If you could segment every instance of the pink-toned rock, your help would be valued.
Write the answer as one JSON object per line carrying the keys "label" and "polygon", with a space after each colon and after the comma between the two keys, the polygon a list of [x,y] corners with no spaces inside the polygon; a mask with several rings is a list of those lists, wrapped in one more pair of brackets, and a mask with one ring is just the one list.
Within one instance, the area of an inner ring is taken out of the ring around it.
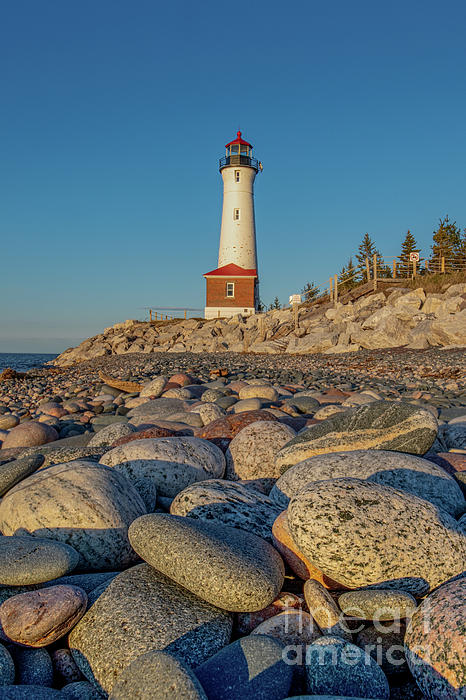
{"label": "pink-toned rock", "polygon": [[179,373],[170,377],[168,383],[164,389],[171,388],[175,388],[175,386],[182,387],[186,386],[190,384],[194,384],[198,383],[198,380],[190,374],[183,373]]}
{"label": "pink-toned rock", "polygon": [[53,402],[47,402],[40,405],[38,410],[43,414],[54,417],[58,418],[62,417],[68,413],[60,404]]}
{"label": "pink-toned rock", "polygon": [[255,410],[234,414],[229,414],[216,420],[205,426],[195,431],[195,436],[206,439],[217,438],[233,438],[242,430],[247,426],[254,422],[261,421],[273,421],[277,422],[277,418],[265,410]]}
{"label": "pink-toned rock", "polygon": [[111,445],[111,448],[126,444],[133,441],[149,438],[174,437],[181,435],[178,431],[167,429],[169,428],[153,427],[120,437]]}
{"label": "pink-toned rock", "polygon": [[236,617],[236,626],[237,630],[240,635],[245,635],[250,633],[262,623],[266,620],[277,615],[287,609],[301,609],[304,603],[303,599],[294,594],[283,592],[268,606],[262,610],[248,613],[238,613]]}
{"label": "pink-toned rock", "polygon": [[314,579],[318,581],[329,590],[341,590],[346,588],[346,587],[323,574],[298,548],[291,536],[289,529],[286,510],[278,516],[273,525],[272,530],[273,544],[283,557],[287,563],[297,576],[304,580],[310,579]]}
{"label": "pink-toned rock", "polygon": [[412,674],[425,696],[433,700],[459,700],[466,697],[466,679],[465,670],[466,646],[466,577],[443,585],[427,597],[414,613],[409,623],[404,640],[406,657]]}
{"label": "pink-toned rock", "polygon": [[59,436],[57,432],[53,427],[46,424],[33,421],[28,421],[11,429],[8,435],[3,442],[2,446],[2,450],[11,448],[39,446],[57,440]]}
{"label": "pink-toned rock", "polygon": [[295,437],[296,433],[292,428],[279,422],[257,421],[245,427],[232,440],[225,454],[226,458],[226,475],[229,480],[267,478],[277,478],[282,474],[275,464],[275,456],[282,447]]}
{"label": "pink-toned rock", "polygon": [[63,585],[57,585],[16,595],[7,599],[0,607],[0,622],[6,637],[15,642],[24,646],[40,647],[47,646],[68,633],[85,613],[87,604],[87,596],[85,591],[75,586]]}
{"label": "pink-toned rock", "polygon": [[320,630],[310,614],[302,610],[294,610],[288,609],[264,621],[250,633],[254,635],[259,634],[270,636],[278,639],[283,642],[285,646],[302,644],[304,645],[311,644],[317,639],[321,637]]}

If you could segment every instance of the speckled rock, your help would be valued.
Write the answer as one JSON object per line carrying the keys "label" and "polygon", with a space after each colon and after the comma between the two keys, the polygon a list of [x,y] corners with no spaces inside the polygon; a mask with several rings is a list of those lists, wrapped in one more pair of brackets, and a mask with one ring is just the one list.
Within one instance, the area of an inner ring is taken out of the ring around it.
{"label": "speckled rock", "polygon": [[231,480],[261,478],[276,478],[281,475],[275,464],[275,457],[281,447],[292,439],[297,433],[289,426],[279,423],[271,423],[267,421],[259,421],[246,426],[231,442],[225,454],[226,460],[226,477]]}
{"label": "speckled rock", "polygon": [[89,447],[103,446],[112,445],[118,438],[125,437],[134,433],[136,428],[129,423],[115,423],[105,427],[92,437],[88,444]]}
{"label": "speckled rock", "polygon": [[26,585],[42,583],[67,574],[77,566],[79,559],[79,555],[77,551],[68,545],[54,540],[36,537],[17,536],[0,537],[0,585]]}
{"label": "speckled rock", "polygon": [[209,424],[215,420],[219,419],[225,415],[225,411],[220,407],[213,403],[207,403],[199,406],[199,414],[202,420],[204,426]]}
{"label": "speckled rock", "polygon": [[240,400],[253,398],[257,398],[266,400],[272,402],[278,401],[278,393],[275,388],[269,385],[247,385],[249,386],[242,387],[239,392],[239,398]]}
{"label": "speckled rock", "polygon": [[427,452],[435,440],[438,426],[437,421],[428,410],[408,403],[385,401],[375,401],[372,403],[334,416],[318,424],[312,426],[298,435],[280,450],[277,456],[277,465],[282,472],[301,461],[318,454],[363,449],[382,449],[421,455]]}
{"label": "speckled rock", "polygon": [[317,455],[307,459],[286,470],[273,487],[270,497],[279,505],[286,509],[290,499],[309,483],[324,480],[349,477],[368,480],[373,483],[386,485],[428,500],[456,517],[464,511],[466,504],[464,497],[456,481],[441,468],[426,459],[404,453],[381,450],[358,450]]}
{"label": "speckled rock", "polygon": [[350,696],[361,698],[376,698],[382,700],[388,700],[390,695],[389,685],[385,675],[378,665],[366,652],[355,645],[336,637],[322,637],[308,647],[306,657],[306,671],[308,691],[315,694],[324,693],[333,695]]}
{"label": "speckled rock", "polygon": [[118,680],[111,693],[110,700],[149,700],[206,700],[207,696],[193,671],[181,661],[171,654],[161,651],[152,651],[138,657],[121,673]]}
{"label": "speckled rock", "polygon": [[53,666],[53,671],[60,685],[66,683],[68,684],[80,681],[83,677],[73,658],[70,650],[66,648],[60,648],[54,650],[51,655]]}
{"label": "speckled rock", "polygon": [[402,623],[397,625],[392,623],[386,626],[379,622],[377,626],[371,625],[368,626],[358,632],[355,639],[356,644],[370,654],[373,659],[377,662],[387,676],[391,676],[405,674],[408,669],[404,649],[404,643],[405,627]]}
{"label": "speckled rock", "polygon": [[152,566],[177,582],[204,600],[220,608],[231,611],[251,611],[260,610],[270,604],[280,592],[284,577],[284,566],[281,558],[274,548],[262,539],[252,534],[220,524],[203,522],[167,514],[150,514],[142,517],[133,522],[129,530],[130,542],[137,553]]}
{"label": "speckled rock", "polygon": [[0,496],[2,496],[15,485],[34,472],[43,464],[45,458],[41,455],[33,455],[33,456],[16,459],[6,463],[0,466]]}
{"label": "speckled rock", "polygon": [[433,454],[430,451],[429,454],[425,456],[440,466],[450,474],[457,482],[462,490],[463,493],[466,497],[466,454],[450,452]]}
{"label": "speckled rock", "polygon": [[8,492],[0,503],[0,528],[3,534],[10,535],[18,531],[71,544],[80,555],[79,568],[87,570],[112,570],[127,566],[134,562],[137,558],[127,539],[127,527],[133,520],[146,512],[143,501],[127,479],[114,470],[84,460],[53,466],[34,474]]}
{"label": "speckled rock", "polygon": [[210,442],[191,437],[164,438],[140,440],[112,449],[101,458],[101,463],[121,471],[131,480],[139,482],[146,479],[154,484],[159,495],[167,497],[174,497],[178,493],[191,484],[203,480],[222,477],[225,469],[225,458],[221,450]]}
{"label": "speckled rock", "polygon": [[290,531],[300,550],[327,575],[350,588],[373,585],[379,588],[396,588],[420,596],[462,571],[466,557],[466,539],[451,516],[426,501],[386,486],[355,479],[336,479],[309,484],[291,500],[288,510],[288,520]]}
{"label": "speckled rock", "polygon": [[178,494],[173,501],[170,508],[170,513],[174,515],[185,516],[193,519],[222,524],[250,532],[269,541],[272,541],[272,526],[281,509],[266,496],[237,482],[230,482],[218,479],[199,482],[188,487]]}
{"label": "speckled rock", "polygon": [[373,620],[382,621],[403,619],[411,617],[417,606],[415,598],[405,591],[368,589],[370,590],[349,591],[339,596],[338,601],[338,605],[345,615],[355,618],[365,620]]}
{"label": "speckled rock", "polygon": [[263,402],[257,398],[246,399],[240,400],[235,403],[233,407],[233,411],[235,414],[245,412],[247,411],[260,410]]}
{"label": "speckled rock", "polygon": [[151,397],[155,399],[161,396],[167,383],[168,383],[168,378],[162,375],[155,378],[146,384],[144,386],[140,393],[140,397]]}
{"label": "speckled rock", "polygon": [[43,647],[51,644],[68,633],[71,628],[75,625],[85,612],[87,603],[87,595],[83,590],[73,586],[58,585],[13,596],[0,605],[0,621],[4,634],[15,643],[33,647]]}
{"label": "speckled rock", "polygon": [[276,422],[278,419],[266,410],[260,410],[256,411],[249,411],[236,414],[230,414],[214,421],[200,430],[196,432],[197,437],[206,439],[219,438],[233,438],[243,429],[252,423],[259,421],[272,421]]}
{"label": "speckled rock", "polygon": [[112,443],[111,448],[116,447],[135,441],[150,438],[172,437],[191,434],[192,431],[187,430],[185,431],[180,431],[163,427],[154,426],[143,430],[139,430],[123,437],[119,438]]}
{"label": "speckled rock", "polygon": [[28,685],[6,685],[1,688],[1,700],[64,700],[63,693],[59,690],[47,687]]}
{"label": "speckled rock", "polygon": [[287,399],[286,398],[286,403],[293,406],[301,413],[306,414],[313,413],[320,408],[320,403],[313,397],[302,394],[303,395],[295,395]]}
{"label": "speckled rock", "polygon": [[341,405],[333,404],[328,404],[318,408],[314,414],[314,418],[318,420],[325,420],[336,414],[340,413],[344,413],[347,409]]}
{"label": "speckled rock", "polygon": [[[101,446],[99,447],[78,447],[68,446],[49,448],[49,446],[45,446],[41,448],[44,459],[43,463],[39,469],[42,469],[59,464],[64,464],[78,460],[81,460],[97,462],[105,451],[106,448]],[[58,445],[61,441],[53,443]]]}
{"label": "speckled rock", "polygon": [[91,573],[77,574],[61,577],[55,580],[43,584],[42,587],[47,587],[51,585],[69,585],[76,586],[82,589],[87,593],[89,593],[104,583],[113,579],[119,572],[117,571],[107,571],[100,573]]}
{"label": "speckled rock", "polygon": [[209,700],[240,700],[281,700],[288,692],[292,681],[293,667],[285,663],[282,657],[284,645],[276,639],[261,635],[256,635],[240,639],[227,646],[194,670],[197,676],[206,692]]}
{"label": "speckled rock", "polygon": [[311,579],[315,579],[324,585],[324,587],[330,590],[339,590],[345,587],[341,584],[326,576],[300,551],[290,534],[288,522],[287,511],[283,511],[274,522],[272,529],[273,544],[296,575],[304,580]]}
{"label": "speckled rock", "polygon": [[0,643],[0,687],[9,685],[14,683],[15,677],[15,668],[13,660],[11,655],[7,649]]}
{"label": "speckled rock", "polygon": [[119,574],[69,634],[69,646],[80,669],[87,678],[105,691],[110,692],[122,671],[135,659],[145,653],[154,650],[164,650],[183,660],[191,667],[199,665],[229,642],[232,626],[231,615],[201,600],[147,564],[142,564]]}
{"label": "speckled rock", "polygon": [[164,397],[153,400],[149,400],[145,403],[133,408],[128,412],[127,417],[129,419],[142,416],[149,417],[149,416],[154,419],[168,419],[169,417],[186,410],[186,404],[184,400],[173,398],[162,398]]}
{"label": "speckled rock", "polygon": [[71,700],[101,700],[104,696],[90,683],[86,681],[79,681],[77,682],[69,683],[62,688],[62,694],[64,699]]}
{"label": "speckled rock", "polygon": [[47,649],[41,648],[26,648],[15,645],[11,645],[10,650],[16,669],[15,682],[21,685],[52,687],[54,679],[52,659]]}
{"label": "speckled rock", "polygon": [[304,602],[301,598],[294,594],[290,593],[282,592],[271,604],[262,610],[248,613],[238,613],[236,616],[236,622],[235,627],[238,633],[242,636],[248,634],[264,621],[269,619],[288,609],[302,609]]}
{"label": "speckled rock", "polygon": [[345,621],[344,616],[332,597],[323,585],[318,580],[310,579],[305,582],[304,587],[304,594],[307,606],[313,619],[315,620],[324,635],[340,637],[349,641],[352,641],[351,631]]}
{"label": "speckled rock", "polygon": [[11,429],[1,445],[1,450],[11,448],[37,446],[42,445],[57,440],[59,436],[57,432],[53,427],[46,424],[33,421],[28,421]]}
{"label": "speckled rock", "polygon": [[465,672],[466,638],[465,622],[466,616],[466,578],[462,578],[444,585],[427,597],[419,607],[410,620],[405,637],[405,653],[410,670],[419,686],[426,697],[433,700],[454,700],[466,697],[466,679]]}

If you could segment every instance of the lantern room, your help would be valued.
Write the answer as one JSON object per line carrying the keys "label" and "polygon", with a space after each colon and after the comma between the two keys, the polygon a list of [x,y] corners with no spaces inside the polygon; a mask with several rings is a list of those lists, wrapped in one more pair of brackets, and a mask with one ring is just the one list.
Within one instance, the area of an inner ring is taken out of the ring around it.
{"label": "lantern room", "polygon": [[238,130],[236,139],[226,144],[226,154],[224,158],[220,159],[219,168],[221,170],[225,167],[236,165],[242,165],[254,168],[257,172],[259,169],[259,162],[251,156],[252,152],[253,146],[242,138],[242,132]]}

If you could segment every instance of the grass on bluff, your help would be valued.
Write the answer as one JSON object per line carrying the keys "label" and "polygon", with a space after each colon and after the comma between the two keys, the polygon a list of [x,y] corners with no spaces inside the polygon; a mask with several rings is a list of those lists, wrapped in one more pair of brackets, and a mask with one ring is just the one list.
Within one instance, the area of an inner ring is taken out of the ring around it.
{"label": "grass on bluff", "polygon": [[427,293],[443,293],[446,289],[448,287],[455,284],[466,283],[466,270],[456,271],[451,273],[437,274],[419,276],[414,279],[406,279],[400,280],[401,286],[405,286],[412,289],[422,288]]}

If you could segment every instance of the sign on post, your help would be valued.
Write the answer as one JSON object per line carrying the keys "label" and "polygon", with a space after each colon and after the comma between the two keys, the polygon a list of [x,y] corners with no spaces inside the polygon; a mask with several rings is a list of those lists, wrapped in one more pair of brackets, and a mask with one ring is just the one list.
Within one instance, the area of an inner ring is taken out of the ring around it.
{"label": "sign on post", "polygon": [[302,300],[302,298],[300,294],[294,294],[289,296],[289,303],[292,304],[300,304]]}
{"label": "sign on post", "polygon": [[419,262],[420,258],[420,256],[418,252],[411,252],[409,256],[409,261],[412,262]]}

